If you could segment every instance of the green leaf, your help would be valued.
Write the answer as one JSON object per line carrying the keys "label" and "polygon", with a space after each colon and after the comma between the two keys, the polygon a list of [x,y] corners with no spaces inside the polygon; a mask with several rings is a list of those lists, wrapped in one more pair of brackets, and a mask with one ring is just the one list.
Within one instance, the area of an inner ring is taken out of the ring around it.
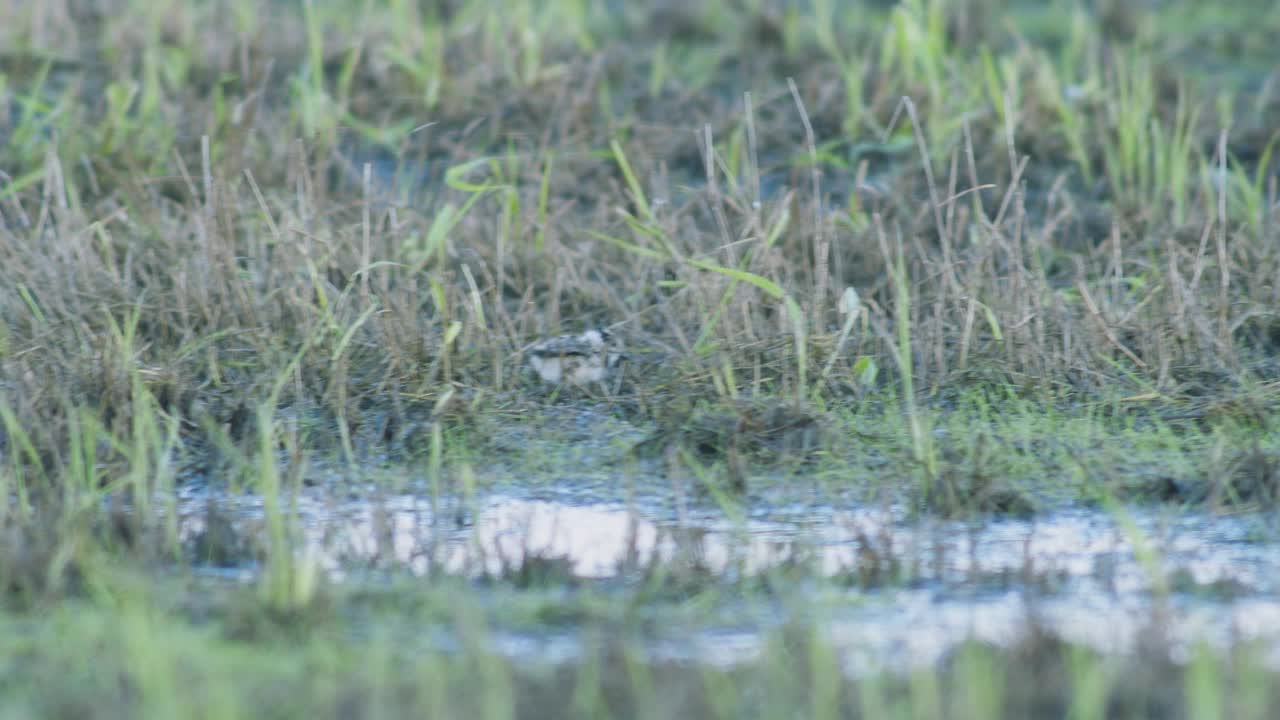
{"label": "green leaf", "polygon": [[610,144],[614,158],[623,174],[627,184],[640,211],[646,221],[656,224],[656,219],[648,203],[644,193],[627,159],[619,142],[615,138]]}
{"label": "green leaf", "polygon": [[589,230],[586,232],[591,236],[606,242],[619,248],[631,253],[660,260],[664,260],[668,258],[667,254],[651,248],[643,247],[609,235],[595,231]]}
{"label": "green leaf", "polygon": [[444,345],[447,346],[451,345],[461,332],[463,326],[461,322],[454,320],[447,329],[444,338]]}
{"label": "green leaf", "polygon": [[996,340],[1001,342],[1004,340],[1000,325],[993,311],[985,304],[980,303],[993,336]]}
{"label": "green leaf", "polygon": [[13,180],[7,184],[3,190],[0,190],[0,200],[3,200],[38,182],[44,176],[44,169],[30,172]]}
{"label": "green leaf", "polygon": [[751,272],[727,267],[706,261],[695,259],[689,259],[689,263],[699,268],[749,283],[761,289],[775,299],[786,299],[790,305],[794,303],[786,294],[780,286],[768,279]]}
{"label": "green leaf", "polygon": [[873,385],[878,374],[878,365],[872,357],[868,356],[863,356],[856,361],[853,368],[854,374],[858,382],[864,386],[869,386]]}
{"label": "green leaf", "polygon": [[484,156],[467,161],[451,167],[445,172],[445,182],[448,187],[461,191],[473,193],[481,193],[501,187],[503,185],[486,182],[477,184],[466,181],[463,177],[479,167],[489,167],[494,157]]}

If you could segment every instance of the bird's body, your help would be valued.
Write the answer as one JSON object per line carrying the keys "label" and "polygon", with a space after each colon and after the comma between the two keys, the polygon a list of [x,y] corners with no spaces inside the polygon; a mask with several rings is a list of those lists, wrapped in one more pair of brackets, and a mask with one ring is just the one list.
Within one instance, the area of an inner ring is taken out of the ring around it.
{"label": "bird's body", "polygon": [[579,334],[562,335],[544,339],[528,347],[526,351],[530,364],[544,382],[554,384],[569,383],[579,385],[602,381],[608,378],[624,357],[619,348],[614,345],[612,335],[606,330],[591,329]]}

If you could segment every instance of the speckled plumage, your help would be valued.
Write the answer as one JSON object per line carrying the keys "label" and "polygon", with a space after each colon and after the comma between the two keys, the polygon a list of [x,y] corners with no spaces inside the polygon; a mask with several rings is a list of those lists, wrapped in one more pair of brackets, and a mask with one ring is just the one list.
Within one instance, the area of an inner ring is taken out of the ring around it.
{"label": "speckled plumage", "polygon": [[543,381],[554,384],[567,383],[579,385],[603,381],[617,368],[624,356],[607,330],[592,329],[576,335],[562,335],[544,339],[528,347],[526,351],[530,364]]}

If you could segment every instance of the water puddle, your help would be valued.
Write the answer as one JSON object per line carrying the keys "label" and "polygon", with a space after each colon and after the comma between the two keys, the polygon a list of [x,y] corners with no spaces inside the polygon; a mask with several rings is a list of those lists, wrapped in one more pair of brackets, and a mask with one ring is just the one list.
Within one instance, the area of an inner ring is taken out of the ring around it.
{"label": "water puddle", "polygon": [[[554,569],[564,581],[594,582],[639,575],[649,568],[674,564],[726,584],[761,576],[806,589],[806,612],[817,612],[850,672],[934,663],[968,638],[1009,645],[1032,625],[1104,651],[1128,653],[1157,631],[1173,653],[1188,653],[1197,641],[1224,648],[1244,639],[1263,642],[1272,664],[1280,668],[1280,542],[1269,518],[1255,515],[1224,516],[1162,508],[1072,509],[1026,519],[998,518],[967,522],[913,518],[901,507],[840,506],[803,501],[731,520],[713,506],[677,512],[661,502],[583,501],[572,494],[535,489],[523,494],[494,494],[432,502],[426,494],[385,494],[337,499],[329,492],[306,490],[286,501],[309,551],[334,580],[358,582],[366,571],[396,568],[427,576],[437,573],[500,577],[536,562]],[[728,665],[749,659],[761,648],[766,632],[787,622],[787,607],[770,594],[725,592],[725,611],[696,630],[657,637],[650,651],[655,656]],[[262,508],[257,497],[215,495],[206,489],[187,488],[181,495],[181,535],[190,543],[208,530],[211,502],[245,529],[261,522]],[[551,633],[534,637],[516,632],[498,643],[506,652],[544,657],[547,647],[571,655],[575,638]],[[248,563],[219,571],[251,579],[257,568]]]}

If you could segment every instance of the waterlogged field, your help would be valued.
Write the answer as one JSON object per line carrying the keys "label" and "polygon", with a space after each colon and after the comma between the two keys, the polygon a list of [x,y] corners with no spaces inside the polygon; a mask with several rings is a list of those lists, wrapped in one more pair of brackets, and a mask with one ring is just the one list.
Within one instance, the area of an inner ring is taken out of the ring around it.
{"label": "waterlogged field", "polygon": [[880,718],[1270,718],[1280,703],[1280,159],[1279,5],[1265,3],[943,0],[820,2],[301,2],[90,0],[0,4],[0,551],[0,717]]}

